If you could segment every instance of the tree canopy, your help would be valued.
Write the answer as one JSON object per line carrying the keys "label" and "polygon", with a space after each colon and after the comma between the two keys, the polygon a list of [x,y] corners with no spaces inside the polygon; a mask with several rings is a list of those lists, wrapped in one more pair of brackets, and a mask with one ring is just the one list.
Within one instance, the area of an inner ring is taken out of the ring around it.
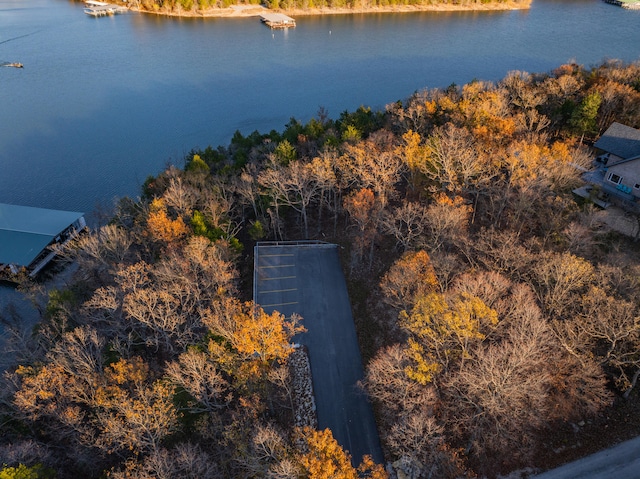
{"label": "tree canopy", "polygon": [[[50,292],[41,306],[42,320],[30,337],[16,337],[16,363],[4,374],[0,405],[3,417],[0,450],[4,477],[152,477],[245,478],[386,477],[385,470],[368,459],[356,465],[328,431],[296,428],[291,339],[303,330],[305,318],[265,312],[251,300],[252,246],[257,239],[318,239],[339,243],[366,371],[361,387],[373,400],[386,461],[416,477],[491,477],[523,467],[544,468],[561,443],[579,442],[591,431],[616,430],[617,411],[637,404],[640,372],[640,266],[637,243],[610,228],[590,203],[576,203],[572,193],[595,154],[588,146],[614,121],[640,128],[640,65],[611,61],[589,69],[570,63],[547,73],[510,72],[500,83],[475,81],[461,87],[420,91],[377,112],[365,107],[331,120],[323,108],[308,124],[292,119],[282,132],[235,134],[228,146],[190,151],[183,170],[172,166],[145,182],[140,199],[120,199],[108,224],[98,227],[66,253],[80,266],[68,288]],[[33,299],[40,297],[38,284],[21,285]],[[624,430],[640,431],[636,419],[628,419]]]}

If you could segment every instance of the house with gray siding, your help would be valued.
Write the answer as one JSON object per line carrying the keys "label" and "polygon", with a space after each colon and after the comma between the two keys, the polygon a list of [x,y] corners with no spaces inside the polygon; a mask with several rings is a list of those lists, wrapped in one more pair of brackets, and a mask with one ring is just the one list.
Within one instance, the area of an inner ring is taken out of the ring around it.
{"label": "house with gray siding", "polygon": [[598,157],[603,175],[603,186],[608,187],[607,191],[613,188],[612,194],[620,196],[624,200],[637,202],[640,197],[640,130],[614,122],[593,146],[603,153]]}

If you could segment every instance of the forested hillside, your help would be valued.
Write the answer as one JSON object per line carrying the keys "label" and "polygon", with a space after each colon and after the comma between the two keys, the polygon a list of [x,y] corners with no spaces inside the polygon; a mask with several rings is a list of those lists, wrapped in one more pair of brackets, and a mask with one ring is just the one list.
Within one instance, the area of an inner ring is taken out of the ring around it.
{"label": "forested hillside", "polygon": [[51,293],[39,328],[21,346],[16,366],[5,373],[1,390],[0,461],[6,466],[1,477],[226,478],[385,478],[387,473],[369,460],[356,468],[328,432],[295,426],[290,339],[304,327],[304,319],[265,313],[251,302],[252,246],[259,239],[320,239],[340,244],[366,371],[362,387],[372,397],[387,461],[418,478],[491,477],[524,467],[543,468],[640,431],[636,383],[640,372],[640,261],[638,244],[603,225],[593,204],[578,203],[570,191],[581,183],[579,167],[589,167],[594,156],[589,146],[613,121],[640,128],[640,65],[612,61],[590,69],[568,63],[549,73],[512,72],[499,83],[481,82],[421,91],[378,112],[363,107],[331,119],[323,109],[306,124],[292,118],[282,132],[236,134],[228,146],[190,152],[183,163],[146,180],[141,199],[121,199],[108,223],[92,232],[67,254],[80,265],[72,288]]}

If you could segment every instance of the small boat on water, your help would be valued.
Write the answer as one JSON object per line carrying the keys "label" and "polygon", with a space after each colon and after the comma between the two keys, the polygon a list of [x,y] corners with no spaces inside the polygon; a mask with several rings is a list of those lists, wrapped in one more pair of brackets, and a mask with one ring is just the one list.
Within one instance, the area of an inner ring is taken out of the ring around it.
{"label": "small boat on water", "polygon": [[16,62],[3,62],[5,63],[0,63],[0,66],[10,67],[19,68],[24,68],[24,66],[22,63]]}

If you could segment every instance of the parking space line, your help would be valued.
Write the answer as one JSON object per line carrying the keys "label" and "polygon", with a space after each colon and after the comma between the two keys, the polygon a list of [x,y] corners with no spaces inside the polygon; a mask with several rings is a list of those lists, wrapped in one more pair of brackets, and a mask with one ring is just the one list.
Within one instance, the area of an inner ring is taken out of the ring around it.
{"label": "parking space line", "polygon": [[290,279],[296,279],[296,276],[281,276],[279,277],[274,277],[264,278],[260,278],[259,281],[279,280]]}
{"label": "parking space line", "polygon": [[266,265],[258,266],[259,270],[261,267],[262,269],[271,268],[280,268],[291,267],[295,267],[295,264],[287,264],[285,265]]}
{"label": "parking space line", "polygon": [[274,293],[285,292],[297,291],[297,288],[293,288],[289,289],[272,290],[262,291],[257,292],[260,294]]}
{"label": "parking space line", "polygon": [[285,253],[287,254],[260,254],[260,257],[279,257],[283,256],[292,257],[295,255],[293,254]]}
{"label": "parking space line", "polygon": [[263,308],[282,306],[294,305],[299,304],[296,300],[295,302],[278,303],[272,304],[259,304],[259,306]]}

